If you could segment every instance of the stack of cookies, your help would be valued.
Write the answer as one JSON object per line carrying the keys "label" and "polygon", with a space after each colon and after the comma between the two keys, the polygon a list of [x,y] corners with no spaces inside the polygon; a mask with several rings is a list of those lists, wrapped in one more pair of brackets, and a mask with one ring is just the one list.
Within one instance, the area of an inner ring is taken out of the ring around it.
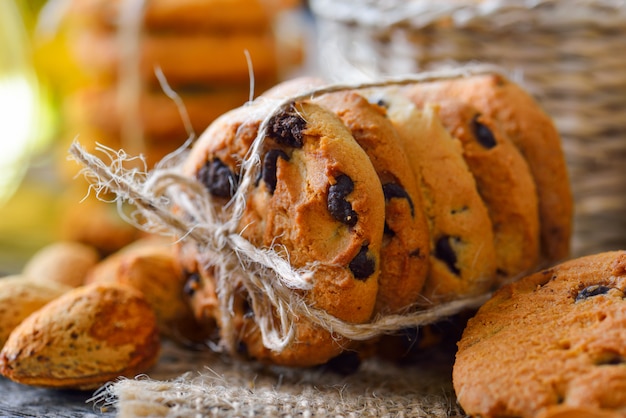
{"label": "stack of cookies", "polygon": [[[498,74],[483,74],[446,80],[372,89],[340,90],[295,101],[276,113],[276,103],[325,85],[320,79],[297,79],[273,87],[248,106],[233,109],[213,122],[197,141],[183,167],[184,173],[204,184],[217,208],[225,206],[238,189],[242,166],[263,121],[268,118],[264,141],[259,151],[260,172],[246,198],[238,233],[259,248],[280,250],[295,269],[311,269],[311,289],[297,291],[300,301],[350,324],[363,324],[380,315],[407,313],[451,301],[487,293],[523,275],[568,257],[571,229],[572,199],[559,136],[552,122],[533,99],[517,85]],[[324,363],[350,348],[358,350],[359,346],[298,314],[293,321],[294,340],[281,351],[267,349],[259,325],[258,297],[243,285],[237,288],[226,325],[217,290],[225,280],[237,282],[238,276],[220,277],[220,269],[192,244],[184,244],[179,258],[190,279],[186,286],[197,318],[226,337],[235,337],[237,342],[226,346],[262,361],[292,366],[308,366]]]}
{"label": "stack of cookies", "polygon": [[144,154],[150,166],[183,143],[189,133],[176,102],[167,96],[155,72],[160,71],[171,88],[181,97],[194,132],[202,132],[215,117],[246,102],[251,94],[251,76],[258,92],[274,84],[298,63],[300,56],[295,49],[279,45],[275,27],[279,14],[297,5],[297,1],[283,0],[209,0],[113,0],[72,0],[65,23],[69,49],[87,81],[69,99],[66,116],[67,125],[74,132],[101,142],[115,149],[123,148],[132,155]]}
{"label": "stack of cookies", "polygon": [[[70,181],[80,167],[73,163],[66,163],[69,144],[76,137],[88,149],[93,150],[98,143],[134,156],[142,154],[149,168],[185,143],[192,132],[200,133],[219,115],[248,101],[254,94],[264,90],[297,68],[302,58],[302,44],[294,41],[304,33],[294,33],[286,42],[277,36],[278,30],[286,26],[284,22],[297,16],[299,3],[293,0],[71,0],[63,21],[63,32],[80,79],[66,95],[63,112],[65,143],[60,147],[62,154],[61,174]],[[138,237],[133,228],[120,220],[114,207],[105,208],[98,202],[78,205],[85,193],[85,184],[73,182],[75,190],[68,190],[67,217],[63,222],[63,238],[95,245],[107,255]]]}

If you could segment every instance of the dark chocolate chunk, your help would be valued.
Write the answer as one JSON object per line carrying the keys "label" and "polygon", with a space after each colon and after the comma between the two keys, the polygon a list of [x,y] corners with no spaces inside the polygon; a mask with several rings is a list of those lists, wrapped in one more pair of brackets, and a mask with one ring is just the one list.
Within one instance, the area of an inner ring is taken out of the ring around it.
{"label": "dark chocolate chunk", "polygon": [[242,309],[244,318],[254,318],[255,314],[253,309],[252,306],[251,299],[250,301],[248,298],[244,299]]}
{"label": "dark chocolate chunk", "polygon": [[484,147],[488,149],[495,147],[497,144],[492,132],[488,127],[478,121],[478,115],[473,120],[473,127],[474,133],[479,143]]}
{"label": "dark chocolate chunk", "polygon": [[600,353],[596,359],[595,359],[594,363],[599,366],[611,366],[622,365],[626,363],[626,359],[617,353],[609,352],[604,353]]}
{"label": "dark chocolate chunk", "polygon": [[467,206],[462,206],[460,207],[451,209],[450,213],[453,215],[459,214],[465,212],[469,210],[469,207]]}
{"label": "dark chocolate chunk", "polygon": [[250,359],[249,351],[247,345],[242,341],[238,341],[235,350],[238,355],[246,359]]}
{"label": "dark chocolate chunk", "polygon": [[414,216],[414,205],[410,196],[403,187],[395,183],[388,183],[383,186],[383,190],[385,199],[389,200],[393,198],[403,198],[407,200],[411,209],[411,215]]}
{"label": "dark chocolate chunk", "polygon": [[183,290],[185,294],[189,296],[193,296],[200,287],[200,275],[196,272],[192,273],[187,273],[187,279],[184,286]]}
{"label": "dark chocolate chunk", "polygon": [[306,128],[306,122],[298,112],[292,106],[289,110],[274,116],[270,119],[268,126],[268,136],[279,144],[297,148],[301,148],[303,145],[303,135],[302,131]]}
{"label": "dark chocolate chunk", "polygon": [[289,157],[284,151],[277,149],[272,149],[265,154],[262,169],[262,177],[266,185],[269,192],[273,194],[275,190],[277,182],[277,161],[279,157],[285,159],[283,160],[289,161]]}
{"label": "dark chocolate chunk", "polygon": [[208,161],[205,165],[201,167],[196,176],[199,181],[205,185],[205,186],[211,194],[217,197],[229,198],[233,196],[238,186],[238,181],[235,175],[228,166],[223,163],[220,159],[215,158],[211,161]]}
{"label": "dark chocolate chunk", "polygon": [[374,103],[377,105],[384,108],[389,108],[389,103],[383,99],[381,98]]}
{"label": "dark chocolate chunk", "polygon": [[577,301],[587,299],[587,298],[607,293],[611,288],[607,286],[601,285],[591,285],[581,290],[577,295],[575,300]]}
{"label": "dark chocolate chunk", "polygon": [[423,258],[423,256],[420,248],[417,248],[413,250],[409,253],[410,258],[411,257]]}
{"label": "dark chocolate chunk", "polygon": [[361,280],[365,280],[371,276],[375,272],[376,264],[376,260],[370,256],[368,246],[364,244],[361,248],[359,252],[349,264],[349,267],[353,274],[356,279]]}
{"label": "dark chocolate chunk", "polygon": [[335,219],[349,226],[355,226],[358,220],[358,215],[352,208],[351,203],[344,199],[354,190],[354,183],[347,175],[343,174],[336,177],[336,183],[330,186],[328,196],[327,206],[330,213]]}
{"label": "dark chocolate chunk", "polygon": [[458,240],[458,238],[447,236],[441,236],[437,241],[435,247],[435,257],[443,261],[447,266],[451,272],[457,275],[460,275],[460,270],[456,265],[457,257],[452,245],[452,240]]}

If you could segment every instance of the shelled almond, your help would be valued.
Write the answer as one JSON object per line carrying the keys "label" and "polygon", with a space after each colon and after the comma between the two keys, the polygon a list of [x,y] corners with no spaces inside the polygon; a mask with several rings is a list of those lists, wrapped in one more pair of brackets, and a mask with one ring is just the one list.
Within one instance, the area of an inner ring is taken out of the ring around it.
{"label": "shelled almond", "polygon": [[15,275],[0,279],[0,348],[3,346],[11,333],[20,323],[32,313],[36,311],[54,299],[60,296],[71,289],[70,287],[53,281],[38,281],[19,275]]}
{"label": "shelled almond", "polygon": [[141,293],[134,288],[116,283],[99,283],[75,288],[57,298],[29,316],[14,329],[0,353],[0,373],[10,379],[23,384],[56,388],[92,389],[120,376],[132,377],[138,373],[144,372],[157,361],[160,348],[160,340],[154,312]]}
{"label": "shelled almond", "polygon": [[24,267],[22,273],[34,280],[39,281],[51,281],[74,287],[84,284],[85,279],[90,269],[94,267],[99,261],[100,257],[95,247],[75,241],[60,241],[47,245],[34,254]]}
{"label": "shelled almond", "polygon": [[142,293],[155,312],[159,329],[162,335],[179,342],[186,343],[192,343],[203,339],[206,335],[201,329],[184,294],[183,290],[186,278],[176,259],[175,247],[171,241],[158,237],[152,237],[138,240],[106,258],[93,268],[86,280],[87,283],[120,283],[132,286]]}

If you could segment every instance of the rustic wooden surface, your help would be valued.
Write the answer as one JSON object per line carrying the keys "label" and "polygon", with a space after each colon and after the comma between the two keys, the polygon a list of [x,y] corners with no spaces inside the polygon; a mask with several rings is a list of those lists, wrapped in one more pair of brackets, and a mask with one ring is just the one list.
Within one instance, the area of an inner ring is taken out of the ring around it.
{"label": "rustic wooden surface", "polygon": [[18,384],[4,378],[0,378],[0,417],[38,417],[61,418],[79,417],[83,418],[102,417],[115,417],[114,411],[103,412],[91,402],[86,402],[94,393],[89,391],[75,391],[35,388]]}

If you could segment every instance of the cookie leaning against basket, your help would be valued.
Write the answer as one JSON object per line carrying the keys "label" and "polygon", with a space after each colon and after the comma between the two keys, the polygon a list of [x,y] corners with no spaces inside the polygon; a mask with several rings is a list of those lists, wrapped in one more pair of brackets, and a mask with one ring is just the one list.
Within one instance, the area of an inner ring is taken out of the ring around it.
{"label": "cookie leaning against basket", "polygon": [[[261,174],[248,196],[245,209],[240,222],[240,234],[257,247],[286,251],[292,267],[312,269],[312,288],[302,295],[307,302],[344,321],[358,323],[369,321],[374,309],[378,288],[379,260],[384,224],[384,197],[381,184],[368,158],[336,115],[315,104],[298,101],[286,111],[273,116],[261,152]],[[237,188],[241,164],[258,132],[260,124],[273,108],[272,104],[258,102],[229,112],[212,124],[195,145],[184,167],[185,173],[200,180],[214,197],[218,206],[227,202]],[[299,318],[294,319],[295,340],[279,353],[265,347],[254,317],[254,294],[245,295],[247,289],[241,289],[246,300],[241,301],[243,314],[237,336],[252,357],[280,364],[303,366],[323,363],[343,351],[342,340],[320,327]],[[218,281],[237,279],[233,277],[215,277]]]}

